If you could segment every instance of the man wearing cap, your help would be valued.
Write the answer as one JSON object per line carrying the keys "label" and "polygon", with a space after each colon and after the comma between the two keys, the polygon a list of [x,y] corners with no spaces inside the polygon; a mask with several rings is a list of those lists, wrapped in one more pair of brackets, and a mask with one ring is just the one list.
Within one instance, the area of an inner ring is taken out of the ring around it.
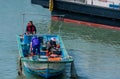
{"label": "man wearing cap", "polygon": [[51,47],[54,48],[56,47],[56,39],[55,38],[51,38],[50,43]]}
{"label": "man wearing cap", "polygon": [[47,54],[50,53],[52,48],[56,48],[57,44],[56,46],[56,39],[53,37],[52,37],[49,42],[48,45],[48,50]]}

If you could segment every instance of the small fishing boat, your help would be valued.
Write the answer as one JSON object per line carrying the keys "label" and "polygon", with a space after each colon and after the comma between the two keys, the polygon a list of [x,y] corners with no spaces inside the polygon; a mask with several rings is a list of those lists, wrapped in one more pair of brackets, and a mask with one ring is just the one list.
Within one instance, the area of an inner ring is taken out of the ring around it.
{"label": "small fishing boat", "polygon": [[[45,78],[48,78],[62,74],[64,71],[67,63],[71,63],[73,62],[73,58],[70,56],[68,54],[65,48],[62,40],[60,36],[58,35],[48,35],[50,34],[44,35],[35,35],[40,38],[41,44],[40,50],[40,54],[39,56],[37,55],[32,55],[31,57],[30,52],[31,54],[30,49],[30,45],[31,39],[33,36],[34,35],[29,35],[23,34],[25,35],[17,35],[17,40],[19,52],[20,60],[20,67],[21,65],[20,69],[24,68],[25,70],[26,71],[36,75],[38,75]],[[47,42],[49,42],[51,38],[55,38],[56,40],[56,44],[59,45],[59,50],[55,51],[50,54],[46,53],[48,52],[47,49]]]}

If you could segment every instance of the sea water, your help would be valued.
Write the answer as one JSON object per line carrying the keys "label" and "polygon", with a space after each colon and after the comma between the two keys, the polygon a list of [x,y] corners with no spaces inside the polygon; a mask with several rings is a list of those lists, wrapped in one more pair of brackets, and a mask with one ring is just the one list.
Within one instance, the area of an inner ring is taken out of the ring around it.
{"label": "sea water", "polygon": [[[37,29],[37,33],[47,33],[49,29],[50,33],[52,33],[56,34],[60,34],[62,38],[68,53],[74,58],[75,67],[77,75],[78,75],[77,79],[119,79],[120,77],[119,72],[120,74],[120,38],[120,31],[107,29],[102,28],[90,27],[84,25],[80,25],[69,23],[62,23],[62,26],[59,33],[59,26],[61,22],[55,21],[57,22],[52,22],[52,26],[50,23],[51,23],[50,18],[50,11],[49,11],[38,5],[33,5],[30,0],[2,0],[0,3],[0,23],[1,27],[0,32],[0,60],[0,75],[1,79],[45,79],[28,73],[24,73],[27,75],[23,76],[18,76],[18,55],[19,57],[18,51],[16,35],[23,34],[28,21],[32,20],[34,24],[35,24]],[[51,79],[71,79],[70,76],[70,65],[66,65],[66,70],[64,74],[53,78]]]}

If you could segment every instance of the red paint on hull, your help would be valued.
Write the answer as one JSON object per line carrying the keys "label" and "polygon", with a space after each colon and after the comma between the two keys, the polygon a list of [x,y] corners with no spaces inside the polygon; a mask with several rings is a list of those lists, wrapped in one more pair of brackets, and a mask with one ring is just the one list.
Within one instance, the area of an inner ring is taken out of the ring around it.
{"label": "red paint on hull", "polygon": [[[64,17],[64,22],[73,23],[85,25],[93,27],[105,28],[110,29],[116,30],[120,30],[120,27],[115,26],[111,26],[107,25],[94,23],[82,21],[74,20],[69,19],[65,18]],[[54,16],[52,16],[52,20],[58,20],[58,17]]]}

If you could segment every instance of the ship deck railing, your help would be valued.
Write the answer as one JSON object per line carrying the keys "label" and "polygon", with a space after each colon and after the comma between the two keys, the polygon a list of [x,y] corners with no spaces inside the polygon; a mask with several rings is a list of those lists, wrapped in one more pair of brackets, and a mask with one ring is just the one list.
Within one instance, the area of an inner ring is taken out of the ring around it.
{"label": "ship deck railing", "polygon": [[[79,4],[91,5],[96,6],[107,8],[112,9],[120,10],[120,3],[117,4],[119,4],[117,8],[113,7],[109,8],[111,7],[99,6],[101,5],[96,5],[95,2],[99,0],[91,0],[91,4],[90,2],[89,4],[87,0],[56,0],[58,1],[62,1],[71,2]],[[108,1],[110,0],[106,1],[106,3],[111,3],[111,5],[116,6],[114,2],[115,1]],[[104,0],[103,2],[105,2]]]}
{"label": "ship deck railing", "polygon": [[57,0],[59,1],[63,1],[72,2],[76,3],[85,4],[85,1],[87,0],[83,1],[85,0]]}

